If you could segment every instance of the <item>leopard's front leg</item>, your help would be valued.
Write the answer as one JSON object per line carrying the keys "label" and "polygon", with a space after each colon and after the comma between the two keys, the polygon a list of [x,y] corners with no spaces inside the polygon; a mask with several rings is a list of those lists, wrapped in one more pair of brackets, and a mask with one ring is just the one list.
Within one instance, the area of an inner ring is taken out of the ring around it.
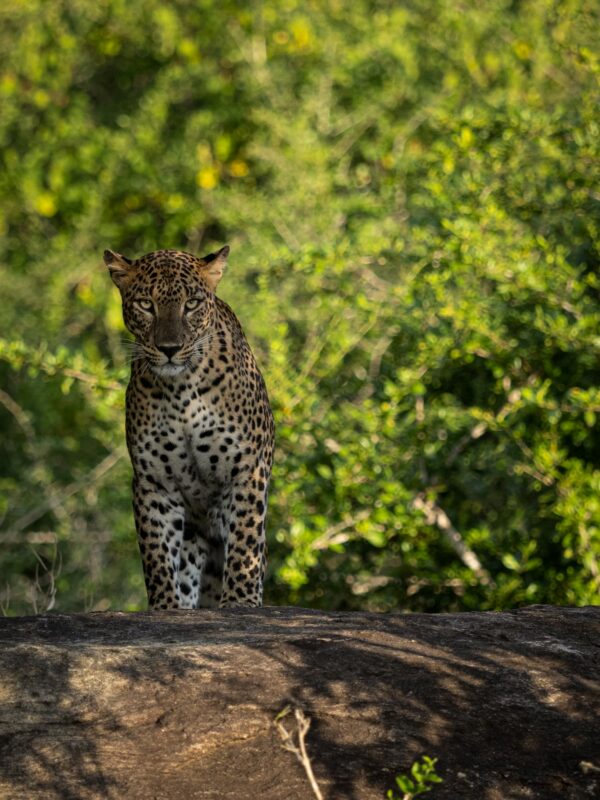
{"label": "leopard's front leg", "polygon": [[182,498],[174,491],[167,491],[143,479],[134,479],[133,488],[133,500],[135,523],[142,560],[149,605],[150,609],[174,609],[186,607],[185,599],[181,595],[178,576],[185,518],[185,513]]}
{"label": "leopard's front leg", "polygon": [[223,509],[222,519],[225,544],[225,559],[221,600],[220,607],[237,606],[261,606],[266,563],[265,523],[267,503],[267,491],[268,469],[260,466],[254,472],[235,483]]}

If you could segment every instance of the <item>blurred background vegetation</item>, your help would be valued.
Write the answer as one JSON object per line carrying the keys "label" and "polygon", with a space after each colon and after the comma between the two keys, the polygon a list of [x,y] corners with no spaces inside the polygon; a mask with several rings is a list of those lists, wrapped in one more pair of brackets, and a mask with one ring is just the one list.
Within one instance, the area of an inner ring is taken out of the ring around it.
{"label": "blurred background vegetation", "polygon": [[404,0],[270,0],[242,3],[224,0],[5,0],[0,7],[0,426],[0,607],[5,613],[144,608],[145,596],[130,507],[130,468],[124,448],[124,391],[128,370],[119,298],[100,261],[105,246],[132,256],[166,246],[202,254],[226,242],[232,246],[231,266],[219,289],[246,329],[267,380],[276,415],[278,443],[269,514],[270,569],[265,602],[342,609],[438,611],[504,608],[526,603],[585,604],[600,601],[599,270],[600,205],[599,10],[597,0]]}

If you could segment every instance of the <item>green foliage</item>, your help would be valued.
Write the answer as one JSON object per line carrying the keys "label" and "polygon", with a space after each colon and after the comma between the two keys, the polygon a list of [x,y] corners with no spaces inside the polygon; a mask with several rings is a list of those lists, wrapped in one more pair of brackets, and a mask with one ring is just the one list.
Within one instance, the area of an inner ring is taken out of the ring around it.
{"label": "green foliage", "polygon": [[434,784],[443,782],[436,772],[435,765],[438,759],[433,759],[425,755],[421,762],[415,761],[411,768],[410,773],[411,777],[404,775],[397,776],[395,779],[397,786],[401,791],[402,795],[395,794],[394,790],[388,790],[386,797],[390,800],[413,800],[413,798],[430,791],[433,787],[428,784]]}
{"label": "green foliage", "polygon": [[123,399],[128,365],[118,297],[100,262],[105,246],[134,256],[162,246],[202,253],[228,241],[233,247],[221,293],[240,317],[264,371],[276,413],[278,445],[269,514],[270,572],[266,601],[345,609],[430,611],[504,608],[526,603],[598,604],[600,585],[599,349],[600,133],[597,48],[598,6],[588,0],[466,3],[432,0],[303,3],[123,0],[8,0],[0,10],[0,199],[0,422],[5,433],[0,442],[0,599],[11,614],[30,610],[40,564],[62,559],[54,604],[60,610],[144,607],[145,599],[130,510],[130,470],[123,449]]}

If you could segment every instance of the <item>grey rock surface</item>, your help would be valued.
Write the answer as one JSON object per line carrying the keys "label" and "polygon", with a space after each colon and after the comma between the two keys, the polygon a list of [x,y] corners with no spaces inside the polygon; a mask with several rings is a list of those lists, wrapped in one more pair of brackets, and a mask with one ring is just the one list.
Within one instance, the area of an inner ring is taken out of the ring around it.
{"label": "grey rock surface", "polygon": [[294,608],[204,611],[74,614],[0,619],[0,798],[14,800],[112,798],[172,800],[309,800],[314,796],[301,765],[281,744],[273,719],[286,705],[299,706],[311,720],[306,746],[325,800],[383,800],[396,774],[408,771],[413,761],[425,754],[438,758],[438,771],[445,781],[428,795],[433,800],[518,800],[522,798],[573,800],[600,797],[600,609],[537,607],[498,613],[388,615],[320,612]]}

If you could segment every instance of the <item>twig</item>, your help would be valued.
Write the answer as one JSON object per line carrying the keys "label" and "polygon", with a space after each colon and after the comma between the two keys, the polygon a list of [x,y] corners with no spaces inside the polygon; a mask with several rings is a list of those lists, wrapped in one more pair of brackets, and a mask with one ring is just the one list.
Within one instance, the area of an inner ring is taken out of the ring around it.
{"label": "twig", "polygon": [[300,249],[300,242],[287,225],[280,219],[275,218],[272,221],[273,226],[288,248],[292,251],[296,251]]}
{"label": "twig", "polygon": [[[330,372],[356,347],[358,346],[364,337],[373,327],[378,319],[374,317],[361,327],[358,332],[345,347],[345,348],[337,352],[334,363],[330,364]],[[299,391],[289,402],[289,408],[292,409],[303,400],[304,396]],[[313,393],[324,376],[316,378],[311,390]],[[307,378],[306,367],[302,370]],[[318,356],[322,348],[319,348]],[[310,367],[312,370],[312,363]]]}
{"label": "twig", "polygon": [[8,613],[10,605],[10,587],[9,583],[6,583],[6,588],[0,601],[0,612],[4,617],[8,616]]}
{"label": "twig", "polygon": [[[502,422],[518,407],[522,397],[522,389],[533,386],[539,377],[537,373],[533,373],[527,379],[523,387],[512,389],[508,396],[507,402],[502,407],[495,416],[491,416],[487,421],[480,421],[458,441],[446,459],[446,467],[451,466],[457,458],[470,443],[480,438],[490,430],[490,426],[497,425]],[[533,455],[530,450],[529,455]]]}
{"label": "twig", "polygon": [[487,432],[489,427],[487,422],[479,422],[459,440],[453,448],[446,460],[446,467],[450,467],[469,443],[480,438]]}
{"label": "twig", "polygon": [[[39,595],[43,600],[43,612],[51,611],[55,604],[57,590],[56,581],[62,570],[62,555],[55,544],[52,559],[49,565],[40,556],[33,546],[31,549],[37,561],[35,575],[35,580],[31,587],[31,600],[35,615],[38,613],[38,604],[37,599]],[[44,589],[41,584],[40,579],[40,567],[48,578],[48,588]]]}
{"label": "twig", "polygon": [[343,533],[351,528],[355,528],[356,524],[368,518],[372,513],[372,509],[364,509],[355,515],[327,528],[327,530],[312,543],[311,549],[316,550],[321,550],[326,549],[334,545],[342,544],[346,542],[351,538],[351,534]]}
{"label": "twig", "polygon": [[8,393],[1,389],[0,390],[0,402],[14,417],[22,429],[29,440],[33,440],[36,437],[28,414]]}
{"label": "twig", "polygon": [[393,342],[393,338],[399,330],[397,327],[392,329],[392,335],[385,336],[373,345],[367,378],[355,398],[355,403],[360,404],[373,395],[375,391],[375,382],[380,373],[382,360],[389,347]]}
{"label": "twig", "polygon": [[[304,769],[314,794],[317,800],[323,800],[323,796],[317,783],[313,772],[311,762],[306,750],[305,742],[305,738],[310,726],[310,718],[306,717],[301,709],[297,707],[293,710],[296,723],[296,729],[290,732],[285,727],[282,721],[292,710],[290,706],[286,706],[275,718],[274,722],[282,741],[282,747],[294,754]],[[294,731],[297,735],[297,744],[294,740]]]}
{"label": "twig", "polygon": [[124,388],[120,383],[90,374],[72,368],[64,367],[62,371],[64,375],[71,378],[88,384],[92,386],[100,385],[104,388],[114,391],[120,391]]}
{"label": "twig", "polygon": [[596,556],[594,548],[591,543],[589,534],[586,527],[582,522],[578,526],[578,532],[583,546],[582,550],[589,558],[588,567],[597,591],[600,592],[600,568]]}
{"label": "twig", "polygon": [[428,524],[438,527],[446,539],[464,564],[473,571],[482,585],[493,587],[494,583],[490,575],[480,562],[477,556],[465,543],[460,533],[454,526],[445,511],[431,499],[426,498],[426,494],[422,493],[415,497],[412,504],[414,508],[423,512]]}
{"label": "twig", "polygon": [[118,447],[105,458],[84,478],[69,485],[61,492],[53,496],[17,520],[11,527],[7,534],[11,535],[23,530],[50,511],[54,511],[67,499],[78,492],[86,486],[97,481],[117,463],[124,455],[126,450],[122,447]]}
{"label": "twig", "polygon": [[351,149],[366,132],[370,128],[375,124],[375,120],[369,115],[356,123],[353,130],[345,137],[333,148],[332,153],[333,158],[336,162],[341,160],[346,153]]}

